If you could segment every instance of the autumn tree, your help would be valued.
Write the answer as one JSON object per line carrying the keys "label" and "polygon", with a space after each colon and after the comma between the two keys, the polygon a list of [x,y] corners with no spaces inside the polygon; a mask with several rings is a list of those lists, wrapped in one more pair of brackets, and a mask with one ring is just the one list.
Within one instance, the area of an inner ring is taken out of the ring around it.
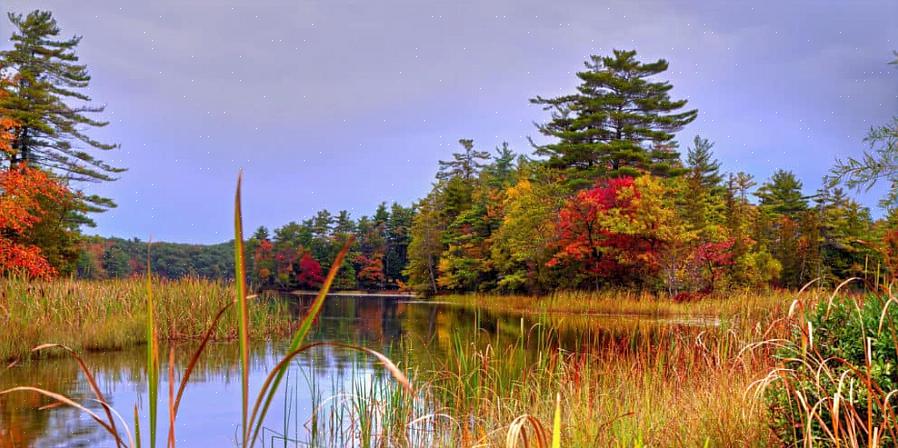
{"label": "autumn tree", "polygon": [[686,233],[685,229],[676,224],[678,220],[673,210],[664,206],[666,192],[664,186],[654,178],[648,176],[635,180],[629,176],[602,181],[595,188],[580,191],[566,203],[560,212],[557,227],[557,252],[549,262],[548,266],[563,266],[575,263],[581,266],[581,280],[589,279],[594,287],[598,288],[602,282],[609,281],[618,284],[650,284],[661,265],[663,252]]}
{"label": "autumn tree", "polygon": [[527,164],[519,174],[517,182],[506,190],[503,207],[504,213],[501,225],[496,231],[490,257],[499,270],[498,288],[503,291],[515,291],[524,288],[534,293],[550,285],[549,270],[544,266],[553,256],[552,248],[556,230],[556,218],[565,198],[564,189],[553,174],[538,164]]}
{"label": "autumn tree", "polygon": [[552,114],[549,122],[538,125],[539,132],[556,140],[536,147],[536,154],[547,158],[548,165],[569,172],[571,186],[577,188],[589,187],[597,177],[637,176],[646,173],[664,176],[676,175],[682,171],[674,137],[677,132],[696,118],[697,110],[682,110],[688,101],[671,99],[669,93],[673,86],[665,81],[657,81],[652,78],[667,70],[668,62],[662,59],[652,62],[639,62],[634,51],[615,50],[611,56],[591,56],[584,71],[576,73],[581,82],[575,93],[554,98],[535,97],[531,102],[542,106]]}
{"label": "autumn tree", "polygon": [[316,260],[307,251],[299,258],[296,276],[297,286],[304,289],[311,290],[319,288],[324,281],[324,277],[320,263]]}
{"label": "autumn tree", "polygon": [[44,204],[70,200],[71,196],[67,189],[45,172],[25,165],[12,170],[0,170],[0,274],[15,273],[23,273],[32,277],[51,277],[58,272],[48,261],[40,246],[22,242],[22,236],[26,234],[45,217]]}
{"label": "autumn tree", "polygon": [[[26,15],[9,13],[8,17],[14,29],[11,39],[14,48],[0,52],[0,66],[12,82],[3,87],[7,94],[0,98],[0,111],[17,122],[10,151],[6,153],[7,167],[13,167],[26,163],[33,167],[46,169],[65,177],[69,181],[97,182],[114,180],[123,169],[114,167],[95,157],[88,150],[108,151],[118,146],[93,139],[86,133],[88,129],[105,127],[108,123],[91,117],[103,111],[105,106],[92,105],[89,96],[85,93],[91,78],[85,65],[80,64],[76,49],[81,40],[78,36],[66,39],[59,38],[61,31],[50,12],[36,10]],[[81,195],[79,200],[88,211],[102,211],[115,205],[111,200],[94,195]]]}

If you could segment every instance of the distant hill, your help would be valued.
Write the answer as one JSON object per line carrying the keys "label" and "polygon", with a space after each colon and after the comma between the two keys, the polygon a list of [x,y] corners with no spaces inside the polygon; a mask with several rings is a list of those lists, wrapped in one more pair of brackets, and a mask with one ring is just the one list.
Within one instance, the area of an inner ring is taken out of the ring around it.
{"label": "distant hill", "polygon": [[[208,245],[159,242],[153,242],[149,254],[152,271],[155,275],[170,279],[192,276],[221,279],[233,279],[234,264],[233,241]],[[78,277],[91,279],[122,278],[143,275],[146,271],[148,243],[135,238],[131,240],[94,236],[86,238],[77,262],[76,271]]]}

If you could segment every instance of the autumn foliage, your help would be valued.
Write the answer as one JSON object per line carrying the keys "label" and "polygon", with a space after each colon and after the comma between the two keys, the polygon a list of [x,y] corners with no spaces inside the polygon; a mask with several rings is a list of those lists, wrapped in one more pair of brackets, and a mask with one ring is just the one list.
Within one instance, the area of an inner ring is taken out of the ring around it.
{"label": "autumn foliage", "polygon": [[[556,254],[546,265],[552,267],[576,264],[596,285],[600,280],[628,283],[637,282],[648,273],[654,273],[659,269],[660,253],[667,243],[662,236],[655,212],[645,209],[654,202],[642,191],[650,188],[640,188],[639,182],[628,176],[601,181],[593,188],[579,192],[567,201],[559,213],[557,225]],[[652,187],[643,181],[641,187]]]}
{"label": "autumn foliage", "polygon": [[299,261],[299,271],[296,276],[296,279],[300,286],[305,288],[314,289],[320,287],[324,280],[321,264],[308,253],[304,253]]}
{"label": "autumn foliage", "polygon": [[61,184],[43,171],[25,166],[21,166],[11,169],[0,171],[0,273],[22,273],[32,277],[50,277],[56,274],[56,270],[50,265],[37,246],[19,242],[21,236],[26,234],[31,228],[41,220],[44,213],[45,201],[64,201],[71,197],[71,193]]}

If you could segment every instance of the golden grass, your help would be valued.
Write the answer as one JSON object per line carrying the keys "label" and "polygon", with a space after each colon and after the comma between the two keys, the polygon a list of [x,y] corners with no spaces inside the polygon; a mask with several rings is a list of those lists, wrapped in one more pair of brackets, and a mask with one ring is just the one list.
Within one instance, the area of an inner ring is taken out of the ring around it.
{"label": "golden grass", "polygon": [[[0,280],[0,322],[5,327],[0,336],[0,360],[24,359],[31,356],[31,347],[46,343],[58,343],[79,351],[114,350],[147,342],[147,285],[142,281],[129,279],[96,281],[60,279],[49,282],[32,282],[12,278]],[[155,324],[160,339],[177,341],[201,338],[222,306],[234,299],[233,285],[224,282],[193,278],[166,280],[154,278],[151,285],[155,304]],[[284,304],[263,297],[250,301],[251,338],[258,339],[290,334],[292,317]],[[211,334],[212,340],[229,340],[238,337],[233,308],[225,318],[215,324]]]}
{"label": "golden grass", "polygon": [[491,311],[530,314],[603,314],[619,316],[633,315],[638,316],[673,317],[682,316],[726,319],[736,317],[747,319],[762,319],[769,313],[784,315],[795,296],[795,291],[775,290],[760,292],[747,290],[716,293],[699,301],[682,303],[675,302],[665,295],[621,290],[600,291],[562,291],[539,297],[514,295],[476,294],[440,296],[439,300],[462,306],[478,308]]}

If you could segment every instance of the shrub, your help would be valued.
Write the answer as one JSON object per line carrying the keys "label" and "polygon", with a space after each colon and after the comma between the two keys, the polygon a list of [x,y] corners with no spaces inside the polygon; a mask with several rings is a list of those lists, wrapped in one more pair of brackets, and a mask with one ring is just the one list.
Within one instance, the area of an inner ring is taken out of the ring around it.
{"label": "shrub", "polygon": [[898,440],[898,420],[891,402],[898,383],[898,337],[896,331],[898,316],[898,302],[870,295],[867,299],[845,298],[818,304],[806,318],[793,321],[791,340],[784,343],[777,351],[778,366],[768,377],[766,396],[775,432],[786,446],[893,446]]}

